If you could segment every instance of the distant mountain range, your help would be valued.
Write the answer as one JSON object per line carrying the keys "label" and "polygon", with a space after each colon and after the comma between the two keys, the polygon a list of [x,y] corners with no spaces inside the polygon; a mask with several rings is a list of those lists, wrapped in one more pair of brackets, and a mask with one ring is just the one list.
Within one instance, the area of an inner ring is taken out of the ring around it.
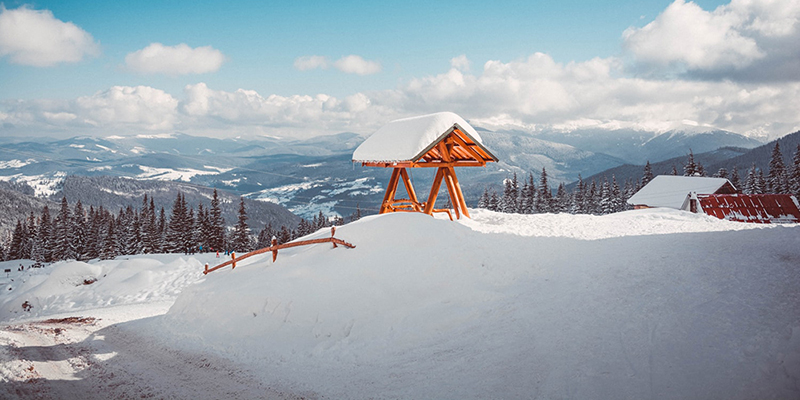
{"label": "distant mountain range", "polygon": [[[126,196],[138,197],[146,191],[164,191],[164,201],[170,207],[177,191],[201,190],[200,187],[214,187],[255,200],[278,203],[298,215],[309,218],[321,211],[327,215],[349,216],[359,208],[368,213],[377,211],[390,173],[384,169],[361,167],[350,162],[353,151],[364,139],[355,133],[344,133],[305,140],[267,138],[256,140],[204,138],[177,133],[168,135],[110,136],[105,138],[79,137],[61,140],[7,138],[0,141],[0,181],[24,184],[40,199],[58,197],[64,194],[91,204],[96,201],[111,209],[126,204]],[[514,172],[522,175],[546,168],[553,184],[575,181],[580,173],[585,177],[628,164],[655,162],[687,154],[690,148],[697,154],[732,146],[739,149],[719,152],[719,160],[743,155],[745,150],[763,144],[732,132],[687,130],[661,133],[626,130],[578,130],[566,133],[552,131],[533,134],[511,131],[493,131],[477,128],[486,144],[501,160],[484,168],[462,168],[458,173],[469,204],[473,204],[486,186],[497,186]],[[426,191],[434,172],[416,168],[411,174],[418,191]],[[114,183],[99,177],[122,177],[151,182],[152,186]],[[156,182],[176,182],[171,187]],[[109,197],[112,190],[117,197]],[[277,211],[271,218],[279,218]]]}

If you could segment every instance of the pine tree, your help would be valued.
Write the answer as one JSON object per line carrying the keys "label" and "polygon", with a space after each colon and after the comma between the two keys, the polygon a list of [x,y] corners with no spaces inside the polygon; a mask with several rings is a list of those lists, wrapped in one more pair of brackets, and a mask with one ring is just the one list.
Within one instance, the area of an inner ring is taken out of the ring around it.
{"label": "pine tree", "polygon": [[158,223],[157,224],[156,240],[154,244],[156,252],[165,253],[169,251],[167,247],[166,235],[168,228],[168,224],[164,207],[160,208]]}
{"label": "pine tree", "polygon": [[556,196],[554,201],[553,212],[558,213],[563,213],[568,211],[569,207],[569,197],[567,193],[566,188],[563,182],[558,185]]}
{"label": "pine tree", "polygon": [[684,176],[693,176],[697,173],[699,172],[697,168],[697,164],[695,163],[693,153],[691,149],[690,148],[690,152],[688,156],[687,162],[684,166]]}
{"label": "pine tree", "polygon": [[500,210],[500,201],[496,192],[492,191],[489,201],[488,208],[488,210],[496,212]]}
{"label": "pine tree", "polygon": [[290,242],[292,240],[291,235],[292,237],[291,231],[284,225],[282,225],[280,230],[277,236],[278,244],[282,244]]}
{"label": "pine tree", "polygon": [[214,190],[209,213],[209,220],[211,233],[208,245],[213,249],[219,250],[225,248],[225,222],[222,216],[220,205],[220,201],[218,197],[218,193],[216,189]]}
{"label": "pine tree", "polygon": [[734,165],[731,172],[731,176],[730,181],[734,187],[738,190],[736,191],[742,191],[740,177],[739,175],[737,166]]}
{"label": "pine tree", "polygon": [[719,171],[712,176],[716,177],[721,178],[726,178],[728,177],[728,173],[726,168],[722,167],[718,170]]}
{"label": "pine tree", "polygon": [[21,221],[17,219],[17,223],[14,230],[12,234],[12,238],[9,247],[9,255],[11,259],[20,259],[24,258],[22,255],[22,247],[25,240],[27,240],[25,229]]}
{"label": "pine tree", "polygon": [[47,205],[42,208],[42,213],[39,219],[39,225],[37,231],[36,245],[37,249],[37,253],[34,257],[35,260],[39,262],[53,262],[53,228],[49,209]]}
{"label": "pine tree", "polygon": [[31,211],[27,219],[26,231],[26,239],[22,246],[22,257],[28,259],[32,259],[33,251],[34,246],[37,233],[38,232],[37,219],[33,211]]}
{"label": "pine tree", "polygon": [[800,199],[800,145],[799,143],[793,157],[793,163],[788,180],[790,188],[790,192]]}
{"label": "pine tree", "polygon": [[786,169],[783,161],[783,157],[781,153],[780,147],[777,141],[774,147],[769,165],[769,170],[766,183],[766,192],[779,194],[788,193],[788,189]]}
{"label": "pine tree", "polygon": [[766,181],[763,174],[763,171],[759,169],[756,178],[756,190],[755,194],[762,194],[766,193]]}
{"label": "pine tree", "polygon": [[600,191],[600,197],[599,208],[600,214],[609,214],[614,212],[614,203],[612,197],[611,187],[608,181],[604,178]]}
{"label": "pine tree", "polygon": [[277,235],[272,226],[270,222],[264,229],[262,229],[258,236],[257,244],[256,246],[258,249],[270,247],[271,245],[271,239]]}
{"label": "pine tree", "polygon": [[654,177],[654,176],[651,165],[648,159],[644,168],[642,180],[642,186],[643,186],[650,182]]}
{"label": "pine tree", "polygon": [[584,213],[584,204],[585,184],[582,179],[582,177],[579,173],[578,178],[578,182],[573,193],[572,198],[570,209],[570,214],[580,214]]}
{"label": "pine tree", "polygon": [[752,164],[745,181],[743,192],[745,194],[757,194],[757,175],[756,168],[755,164]]}
{"label": "pine tree", "polygon": [[587,192],[586,199],[586,204],[585,208],[587,214],[600,214],[600,209],[599,205],[600,201],[600,191],[597,186],[596,181],[593,179],[591,184]]}
{"label": "pine tree", "polygon": [[528,173],[528,178],[523,191],[522,192],[522,207],[521,214],[531,214],[535,213],[536,208],[537,188],[535,184],[534,178],[532,173]]}
{"label": "pine tree", "polygon": [[250,235],[249,228],[246,222],[248,218],[246,212],[244,198],[240,197],[240,204],[238,212],[238,221],[234,228],[233,237],[233,248],[237,251],[244,253],[251,251]]}
{"label": "pine tree", "polygon": [[106,221],[107,225],[103,237],[102,248],[100,252],[100,258],[105,260],[112,259],[118,255],[119,255],[119,251],[117,238],[115,222],[113,216]]}
{"label": "pine tree", "polygon": [[675,165],[673,165],[671,170],[670,175],[677,176],[678,174],[677,170]]}
{"label": "pine tree", "polygon": [[88,255],[87,240],[88,230],[85,213],[81,202],[79,199],[76,203],[74,210],[72,214],[71,229],[73,233],[74,248],[76,260],[81,261],[89,260]]}
{"label": "pine tree", "polygon": [[73,240],[71,227],[72,221],[71,211],[68,204],[66,197],[62,197],[60,210],[54,222],[53,232],[54,234],[53,260],[59,260],[74,259],[75,257],[73,246]]}
{"label": "pine tree", "polygon": [[616,179],[614,175],[612,175],[612,181],[610,185],[611,196],[612,204],[612,212],[619,212],[624,210],[624,206],[625,202],[624,201],[622,192]]}
{"label": "pine tree", "polygon": [[539,189],[536,204],[536,211],[539,213],[547,213],[551,212],[552,206],[552,197],[545,168],[543,166],[542,171],[540,178]]}
{"label": "pine tree", "polygon": [[101,225],[102,225],[101,219],[99,212],[95,211],[94,207],[90,206],[87,223],[86,248],[86,259],[93,259],[99,257],[100,251],[102,247]]}
{"label": "pine tree", "polygon": [[489,201],[489,197],[488,188],[485,188],[482,195],[479,198],[476,208],[482,209],[486,209],[488,206]]}
{"label": "pine tree", "polygon": [[[516,196],[517,190],[513,187],[514,184],[511,179],[504,179],[504,190],[502,198],[500,200],[500,211],[504,213],[514,213],[516,210]],[[516,177],[516,174],[513,175]]]}
{"label": "pine tree", "polygon": [[189,252],[184,246],[185,231],[187,228],[187,212],[182,194],[178,193],[174,202],[166,232],[166,250],[173,253],[180,252]]}

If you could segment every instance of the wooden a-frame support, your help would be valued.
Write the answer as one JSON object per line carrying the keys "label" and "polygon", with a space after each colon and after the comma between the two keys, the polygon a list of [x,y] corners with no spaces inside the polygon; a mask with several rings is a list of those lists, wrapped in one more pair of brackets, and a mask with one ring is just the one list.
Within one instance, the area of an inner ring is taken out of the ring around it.
{"label": "wooden a-frame support", "polygon": [[[420,203],[405,167],[394,168],[379,212],[380,214],[398,211],[422,212],[430,215],[434,212],[446,212],[453,219],[449,209],[435,209],[434,207],[442,181],[444,181],[456,218],[460,220],[460,215],[470,217],[458,179],[452,166],[438,168],[426,203]],[[410,199],[395,199],[397,188],[401,178]]]}

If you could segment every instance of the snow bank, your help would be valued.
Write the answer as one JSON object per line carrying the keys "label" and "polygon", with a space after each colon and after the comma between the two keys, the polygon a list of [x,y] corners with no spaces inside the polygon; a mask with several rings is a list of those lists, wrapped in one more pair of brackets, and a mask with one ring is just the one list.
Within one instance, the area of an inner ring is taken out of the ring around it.
{"label": "snow bank", "polygon": [[[61,313],[86,310],[119,305],[173,301],[183,288],[203,279],[202,271],[204,259],[213,264],[214,255],[202,255],[190,257],[170,255],[139,256],[121,257],[115,260],[95,261],[89,263],[73,261],[61,262],[41,268],[26,268],[22,273],[13,268],[13,276],[0,280],[0,321],[11,321],[36,318]],[[25,301],[33,308],[24,312],[22,305]]]}
{"label": "snow bank", "polygon": [[750,226],[674,211],[647,210],[600,217],[560,215],[518,216],[476,211],[474,220],[455,223],[417,214],[393,214],[369,217],[338,229],[337,236],[358,245],[355,249],[332,249],[327,245],[286,250],[274,265],[267,257],[248,259],[234,270],[220,270],[184,290],[166,315],[142,323],[141,328],[176,347],[213,352],[249,364],[267,380],[337,398],[797,398],[800,394],[800,267],[800,226]]}

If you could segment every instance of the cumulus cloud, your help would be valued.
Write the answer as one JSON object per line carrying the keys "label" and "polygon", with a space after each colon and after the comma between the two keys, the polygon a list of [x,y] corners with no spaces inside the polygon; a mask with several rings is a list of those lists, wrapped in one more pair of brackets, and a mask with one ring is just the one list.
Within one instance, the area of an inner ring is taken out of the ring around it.
{"label": "cumulus cloud", "polygon": [[38,100],[10,101],[1,105],[7,111],[0,114],[0,122],[20,130],[35,131],[40,134],[63,132],[73,132],[70,134],[116,131],[114,132],[168,131],[176,128],[178,121],[178,100],[161,90],[145,86],[130,87],[126,86],[116,86],[106,90],[71,100]]}
{"label": "cumulus cloud", "polygon": [[800,80],[800,2],[793,0],[776,1],[756,0],[733,0],[730,4],[722,5],[711,11],[704,10],[695,3],[676,0],[663,11],[655,20],[640,28],[630,27],[623,34],[624,47],[634,56],[636,62],[648,65],[683,69],[688,75],[695,78],[728,79],[747,81],[775,81]]}
{"label": "cumulus cloud", "polygon": [[294,63],[294,67],[299,70],[303,71],[315,69],[326,69],[329,67],[330,63],[327,57],[321,56],[313,55],[311,56],[305,56],[297,58]]}
{"label": "cumulus cloud", "polygon": [[33,10],[25,6],[10,11],[0,4],[0,57],[7,56],[12,63],[40,67],[47,67],[62,63],[71,63],[80,61],[85,57],[99,54],[99,46],[94,40],[91,35],[71,22],[64,22],[54,17],[53,13],[48,10]]}
{"label": "cumulus cloud", "polygon": [[470,62],[466,55],[462,54],[462,55],[455,57],[450,60],[451,67],[458,70],[463,71],[469,71],[471,63]]}
{"label": "cumulus cloud", "polygon": [[346,73],[362,75],[369,75],[377,73],[382,70],[380,63],[374,61],[366,60],[357,55],[348,55],[337,60],[334,64],[335,67],[341,71]]}
{"label": "cumulus cloud", "polygon": [[218,71],[225,60],[225,56],[218,50],[208,46],[193,48],[183,43],[175,46],[166,46],[160,43],[153,43],[144,48],[128,54],[125,58],[125,64],[128,69],[135,72],[149,74],[183,75],[190,74],[200,74]]}

